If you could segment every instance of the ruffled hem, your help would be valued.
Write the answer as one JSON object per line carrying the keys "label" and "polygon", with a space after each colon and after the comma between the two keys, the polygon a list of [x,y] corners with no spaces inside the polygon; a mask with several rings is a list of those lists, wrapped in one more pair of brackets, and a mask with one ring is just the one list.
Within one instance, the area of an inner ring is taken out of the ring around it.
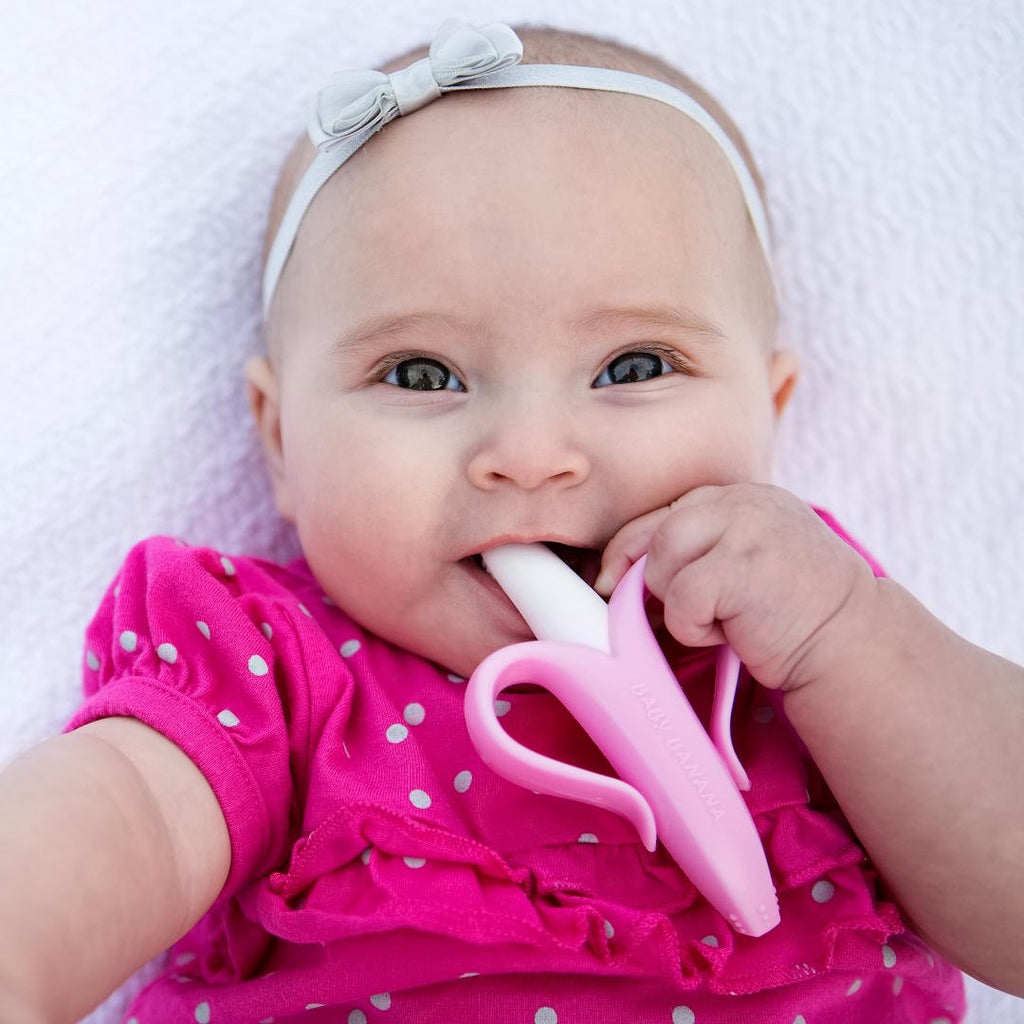
{"label": "ruffled hem", "polygon": [[517,862],[476,841],[369,804],[348,805],[294,845],[288,868],[240,895],[240,906],[251,924],[293,945],[351,946],[355,959],[368,936],[417,934],[419,940],[466,944],[485,956],[497,947],[526,949],[531,963],[541,954],[562,966],[598,974],[658,976],[685,990],[703,987],[713,992],[744,994],[799,981],[833,969],[839,938],[856,932],[875,951],[905,928],[896,907],[877,898],[874,873],[861,851],[834,817],[803,806],[786,806],[756,817],[779,893],[782,924],[760,939],[739,936],[694,888],[662,849],[651,856],[637,842],[551,845],[524,853]]}

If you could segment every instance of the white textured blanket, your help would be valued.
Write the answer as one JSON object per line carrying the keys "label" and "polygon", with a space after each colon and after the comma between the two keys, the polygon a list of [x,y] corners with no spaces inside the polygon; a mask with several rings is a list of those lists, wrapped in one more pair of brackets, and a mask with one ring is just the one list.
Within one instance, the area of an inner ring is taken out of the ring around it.
{"label": "white textured blanket", "polygon": [[[164,531],[233,550],[276,556],[294,553],[294,541],[275,519],[250,427],[240,376],[243,359],[258,347],[257,266],[266,204],[283,151],[304,122],[307,98],[335,68],[376,62],[429,38],[444,18],[544,22],[621,37],[674,60],[717,94],[745,131],[765,173],[775,227],[786,340],[800,350],[806,369],[781,435],[780,482],[836,513],[897,578],[966,638],[1024,662],[1024,70],[1024,5],[1018,0],[983,0],[971,5],[925,0],[867,0],[857,3],[666,0],[545,2],[541,0],[377,0],[362,7],[336,0],[178,0],[174,3],[44,2],[7,5],[0,23],[0,325],[3,339],[0,406],[0,759],[60,728],[77,703],[82,629],[127,546],[144,535]],[[971,985],[972,1022],[1024,1022],[1024,1002]],[[90,1019],[114,1021],[123,992]]]}

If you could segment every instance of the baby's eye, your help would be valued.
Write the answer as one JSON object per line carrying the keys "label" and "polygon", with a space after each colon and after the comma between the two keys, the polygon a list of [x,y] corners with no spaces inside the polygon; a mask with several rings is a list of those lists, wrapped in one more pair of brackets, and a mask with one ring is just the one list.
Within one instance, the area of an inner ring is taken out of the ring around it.
{"label": "baby's eye", "polygon": [[630,383],[648,380],[673,371],[673,367],[663,358],[652,352],[627,352],[613,359],[594,381],[592,387],[598,388],[614,384]]}
{"label": "baby's eye", "polygon": [[423,357],[416,357],[403,360],[391,368],[383,378],[383,382],[407,389],[431,391],[445,390],[464,391],[464,386],[443,364],[435,360]]}

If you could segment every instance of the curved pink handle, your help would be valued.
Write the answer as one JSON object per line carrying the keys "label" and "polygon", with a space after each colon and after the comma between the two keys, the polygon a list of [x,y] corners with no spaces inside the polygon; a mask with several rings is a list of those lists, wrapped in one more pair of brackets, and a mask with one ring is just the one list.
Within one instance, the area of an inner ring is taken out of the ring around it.
{"label": "curved pink handle", "polygon": [[[502,727],[495,714],[494,701],[502,690],[517,683],[528,682],[542,685],[571,709],[585,684],[581,682],[592,649],[545,641],[533,641],[509,646],[492,654],[475,671],[467,688],[465,709],[468,732],[482,759],[498,774],[534,792],[581,801],[618,813],[633,824],[646,848],[652,852],[656,845],[656,826],[652,809],[640,792],[626,782],[570,765],[540,754],[517,742]],[[606,655],[598,655],[593,660],[606,659]]]}
{"label": "curved pink handle", "polygon": [[752,788],[749,777],[737,755],[732,741],[731,728],[731,716],[735,699],[741,666],[739,659],[732,647],[726,644],[720,647],[717,654],[715,687],[710,726],[711,738],[737,786],[741,791],[748,791]]}

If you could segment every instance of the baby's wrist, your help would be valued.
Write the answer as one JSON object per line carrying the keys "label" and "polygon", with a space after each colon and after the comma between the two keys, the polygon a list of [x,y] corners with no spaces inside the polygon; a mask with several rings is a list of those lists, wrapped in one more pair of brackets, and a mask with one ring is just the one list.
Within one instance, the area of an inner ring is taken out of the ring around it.
{"label": "baby's wrist", "polygon": [[794,661],[793,666],[781,688],[789,694],[830,678],[848,674],[850,668],[884,633],[883,621],[888,617],[884,607],[891,604],[887,580],[875,578],[865,564],[864,571],[856,574],[845,598],[835,612],[813,632]]}

